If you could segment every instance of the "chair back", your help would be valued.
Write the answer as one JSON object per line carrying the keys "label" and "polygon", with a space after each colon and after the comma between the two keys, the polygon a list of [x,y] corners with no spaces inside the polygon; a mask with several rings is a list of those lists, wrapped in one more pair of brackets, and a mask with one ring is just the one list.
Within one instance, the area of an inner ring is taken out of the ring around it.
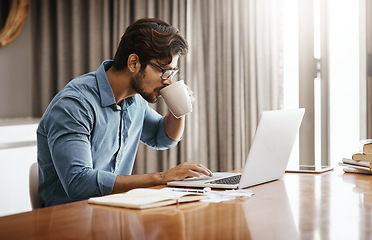
{"label": "chair back", "polygon": [[41,207],[41,204],[38,191],[39,176],[38,171],[38,164],[39,163],[35,162],[31,165],[29,172],[29,192],[31,205],[32,209],[36,209]]}

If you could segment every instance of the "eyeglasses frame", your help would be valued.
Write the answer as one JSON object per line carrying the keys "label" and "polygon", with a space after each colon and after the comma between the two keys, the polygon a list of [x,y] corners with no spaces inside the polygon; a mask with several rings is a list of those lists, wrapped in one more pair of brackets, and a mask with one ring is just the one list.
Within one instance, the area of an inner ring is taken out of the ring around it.
{"label": "eyeglasses frame", "polygon": [[[165,69],[159,66],[154,63],[153,64],[150,60],[149,63],[149,64],[158,70],[162,72],[161,78],[162,80],[166,80],[170,78],[171,77],[173,78],[178,72],[179,71],[178,67],[177,69]],[[168,77],[164,78],[164,74],[168,71],[171,71],[170,75]]]}

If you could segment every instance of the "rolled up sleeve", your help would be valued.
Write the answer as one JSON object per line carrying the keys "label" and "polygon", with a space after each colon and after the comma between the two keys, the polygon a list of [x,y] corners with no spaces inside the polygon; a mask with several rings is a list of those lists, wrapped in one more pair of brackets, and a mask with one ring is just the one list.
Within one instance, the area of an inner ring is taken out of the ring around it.
{"label": "rolled up sleeve", "polygon": [[144,123],[142,132],[141,137],[141,141],[147,145],[153,148],[158,150],[162,150],[170,148],[176,146],[179,140],[170,139],[165,130],[164,122],[164,118],[149,106],[147,106],[145,113]]}

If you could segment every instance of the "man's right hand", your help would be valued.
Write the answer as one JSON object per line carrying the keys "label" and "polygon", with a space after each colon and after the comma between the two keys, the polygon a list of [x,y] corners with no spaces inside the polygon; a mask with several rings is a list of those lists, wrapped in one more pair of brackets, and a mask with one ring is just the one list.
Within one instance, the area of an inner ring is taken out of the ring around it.
{"label": "man's right hand", "polygon": [[190,177],[199,177],[199,174],[203,174],[207,176],[213,176],[212,172],[207,168],[200,164],[194,163],[190,163],[186,162],[164,172],[158,172],[149,174],[133,175],[126,176],[118,175],[115,181],[113,189],[111,193],[119,193],[128,191],[135,188],[151,187],[157,185],[167,184],[167,182],[172,181],[183,180]]}
{"label": "man's right hand", "polygon": [[184,180],[186,178],[195,177],[199,177],[201,173],[207,176],[213,176],[213,173],[209,169],[202,165],[197,163],[192,163],[187,162],[180,164],[177,166],[166,171],[161,173],[162,179],[162,184],[166,184],[167,182]]}

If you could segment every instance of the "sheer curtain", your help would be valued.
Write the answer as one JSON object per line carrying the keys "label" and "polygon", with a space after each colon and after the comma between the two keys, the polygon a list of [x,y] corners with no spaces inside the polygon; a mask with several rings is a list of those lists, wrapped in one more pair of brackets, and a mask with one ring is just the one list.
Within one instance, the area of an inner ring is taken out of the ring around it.
{"label": "sheer curtain", "polygon": [[[30,0],[33,31],[34,67],[34,116],[41,116],[53,96],[71,79],[87,72],[96,70],[103,60],[112,58],[121,36],[129,24],[138,18],[147,17],[154,17],[162,19],[179,28],[190,44],[190,50],[187,56],[180,59],[179,64],[181,69],[180,76],[194,92],[196,100],[192,113],[186,117],[186,129],[182,140],[177,147],[164,151],[156,151],[140,144],[133,173],[143,173],[166,170],[184,161],[199,162],[209,167],[214,171],[225,171],[242,167],[258,122],[260,111],[281,108],[282,102],[282,51],[281,28],[281,0],[238,0],[234,1],[216,0],[168,0],[152,1],[148,0],[126,1],[121,0],[105,1],[101,0],[87,1],[64,1]],[[162,100],[152,106],[159,112],[165,114],[167,110]]]}
{"label": "sheer curtain", "polygon": [[245,160],[261,111],[280,108],[282,87],[281,65],[280,16],[280,1],[222,1],[211,1],[192,1],[188,6],[189,15],[186,33],[192,49],[187,57],[187,79],[196,94],[195,112],[189,116],[186,136],[192,136],[182,143],[186,145],[187,152],[183,155],[187,161],[200,161],[214,170],[222,171],[241,168]]}
{"label": "sheer curtain", "polygon": [[365,92],[366,98],[366,124],[366,131],[365,135],[363,134],[366,138],[372,139],[372,0],[365,0],[366,8],[366,43],[367,67],[367,71],[366,76],[367,74],[366,85],[366,94]]}

